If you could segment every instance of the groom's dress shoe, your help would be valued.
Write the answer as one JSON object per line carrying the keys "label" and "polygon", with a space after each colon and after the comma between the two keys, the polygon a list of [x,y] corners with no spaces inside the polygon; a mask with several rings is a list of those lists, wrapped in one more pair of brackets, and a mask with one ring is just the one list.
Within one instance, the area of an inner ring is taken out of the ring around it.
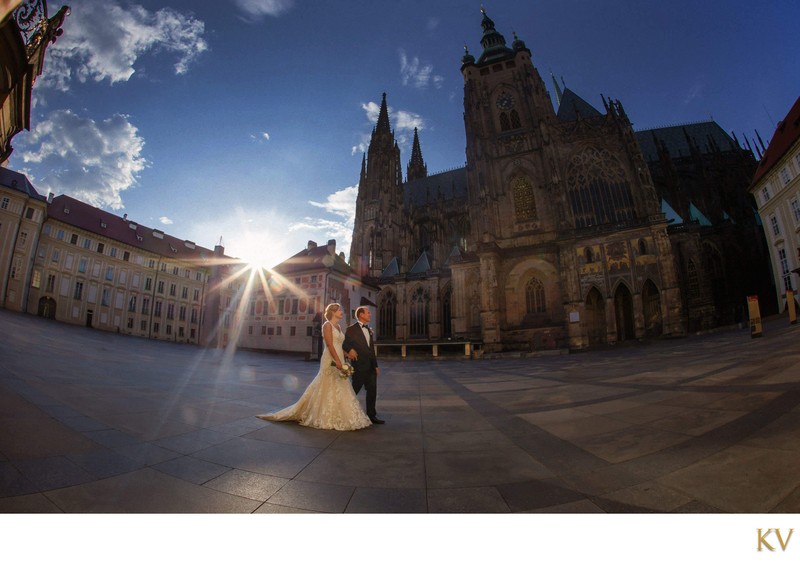
{"label": "groom's dress shoe", "polygon": [[376,417],[369,417],[370,421],[374,424],[384,424],[385,422],[385,420],[380,419]]}

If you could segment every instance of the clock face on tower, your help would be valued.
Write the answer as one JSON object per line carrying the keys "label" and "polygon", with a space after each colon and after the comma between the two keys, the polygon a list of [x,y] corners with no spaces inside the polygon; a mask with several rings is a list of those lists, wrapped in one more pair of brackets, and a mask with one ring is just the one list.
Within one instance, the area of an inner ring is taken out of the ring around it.
{"label": "clock face on tower", "polygon": [[497,97],[496,103],[497,107],[502,110],[510,110],[514,105],[514,98],[510,93],[504,92]]}

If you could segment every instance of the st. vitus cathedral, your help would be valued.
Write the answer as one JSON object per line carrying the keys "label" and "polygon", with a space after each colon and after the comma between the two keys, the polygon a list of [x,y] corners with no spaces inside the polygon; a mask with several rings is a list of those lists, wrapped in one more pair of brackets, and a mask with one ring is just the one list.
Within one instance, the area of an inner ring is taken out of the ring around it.
{"label": "st. vitus cathedral", "polygon": [[605,113],[600,113],[570,91],[560,93],[558,113],[524,42],[515,36],[510,48],[490,17],[483,13],[482,53],[477,59],[467,51],[463,58],[466,167],[428,176],[416,130],[404,183],[399,149],[390,126],[385,93],[360,176],[350,262],[356,273],[379,287],[376,327],[383,341],[444,341],[450,339],[480,341],[487,353],[505,350],[579,349],[637,338],[686,334],[686,324],[679,272],[668,232],[668,221],[632,126],[620,101],[603,99]]}

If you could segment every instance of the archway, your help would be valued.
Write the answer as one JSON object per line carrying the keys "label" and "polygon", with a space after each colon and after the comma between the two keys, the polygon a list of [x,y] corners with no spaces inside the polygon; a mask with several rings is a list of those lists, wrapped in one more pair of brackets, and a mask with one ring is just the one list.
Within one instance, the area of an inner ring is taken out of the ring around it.
{"label": "archway", "polygon": [[39,301],[38,306],[38,310],[37,314],[42,317],[54,320],[56,315],[56,302],[53,298],[49,297],[42,297]]}
{"label": "archway", "polygon": [[588,294],[585,303],[586,326],[588,338],[589,346],[597,345],[606,343],[607,327],[605,309],[605,300],[599,291],[593,287]]}
{"label": "archway", "polygon": [[654,283],[648,279],[645,283],[642,292],[642,302],[644,321],[644,332],[646,337],[653,337],[660,336],[663,331],[663,324],[660,300],[660,294]]}
{"label": "archway", "polygon": [[619,342],[635,338],[635,330],[634,326],[632,297],[630,291],[624,284],[620,284],[617,289],[614,295],[615,314],[617,333],[617,339]]}

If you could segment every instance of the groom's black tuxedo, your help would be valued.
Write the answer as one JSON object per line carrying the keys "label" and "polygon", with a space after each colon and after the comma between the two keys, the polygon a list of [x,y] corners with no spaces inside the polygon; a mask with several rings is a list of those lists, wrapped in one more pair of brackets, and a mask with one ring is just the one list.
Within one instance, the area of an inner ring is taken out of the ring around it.
{"label": "groom's black tuxedo", "polygon": [[343,350],[348,353],[352,348],[358,355],[358,359],[349,361],[354,369],[352,383],[355,393],[358,394],[363,386],[366,391],[366,413],[371,418],[376,418],[377,378],[377,371],[378,363],[375,351],[373,332],[369,328],[369,342],[365,338],[360,322],[357,321],[346,329],[343,345]]}

